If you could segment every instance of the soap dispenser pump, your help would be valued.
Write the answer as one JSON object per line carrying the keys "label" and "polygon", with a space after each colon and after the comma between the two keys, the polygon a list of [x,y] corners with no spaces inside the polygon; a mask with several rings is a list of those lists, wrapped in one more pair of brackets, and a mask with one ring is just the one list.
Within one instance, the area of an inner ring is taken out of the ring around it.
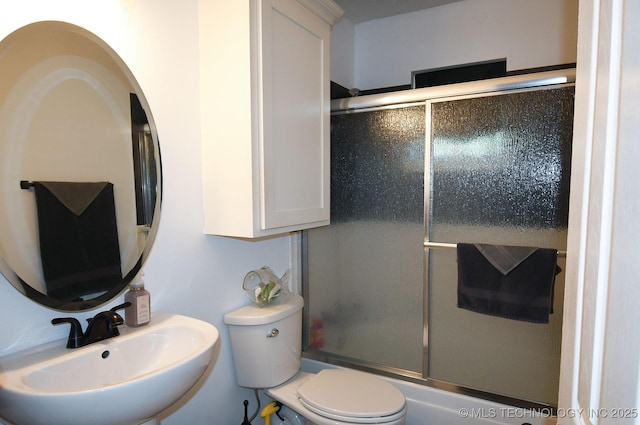
{"label": "soap dispenser pump", "polygon": [[135,327],[145,325],[150,322],[150,294],[144,287],[144,283],[141,276],[137,276],[130,284],[130,290],[125,295],[125,302],[131,303],[131,305],[125,309],[125,325]]}

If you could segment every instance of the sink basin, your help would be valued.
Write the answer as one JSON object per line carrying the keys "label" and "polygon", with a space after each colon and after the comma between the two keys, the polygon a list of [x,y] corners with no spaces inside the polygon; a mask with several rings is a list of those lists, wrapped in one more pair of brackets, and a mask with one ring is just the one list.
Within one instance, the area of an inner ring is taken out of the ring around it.
{"label": "sink basin", "polygon": [[0,358],[0,417],[16,425],[60,424],[71,425],[135,425],[150,420],[182,398],[196,383],[212,362],[219,337],[217,329],[209,323],[184,316],[159,312],[153,313],[150,325],[138,328],[122,327],[120,336],[75,349],[66,349],[66,339],[52,342]]}

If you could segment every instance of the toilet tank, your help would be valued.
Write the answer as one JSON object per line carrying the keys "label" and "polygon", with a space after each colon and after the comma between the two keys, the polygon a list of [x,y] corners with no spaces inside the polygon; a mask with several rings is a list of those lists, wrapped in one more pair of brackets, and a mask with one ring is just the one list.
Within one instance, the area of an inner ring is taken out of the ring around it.
{"label": "toilet tank", "polygon": [[285,382],[299,371],[301,363],[302,316],[303,300],[299,295],[289,294],[282,299],[263,307],[252,304],[228,313],[224,317],[224,322],[228,325],[230,336],[237,381],[238,386],[252,388],[269,388],[274,387]]}

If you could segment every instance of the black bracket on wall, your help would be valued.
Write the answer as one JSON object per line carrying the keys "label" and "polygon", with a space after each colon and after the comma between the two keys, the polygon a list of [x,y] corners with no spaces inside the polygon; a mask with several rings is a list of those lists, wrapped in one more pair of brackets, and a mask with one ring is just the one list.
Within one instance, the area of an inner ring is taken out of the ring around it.
{"label": "black bracket on wall", "polygon": [[23,189],[27,190],[34,187],[34,182],[32,182],[25,180],[21,180],[20,183],[20,188]]}

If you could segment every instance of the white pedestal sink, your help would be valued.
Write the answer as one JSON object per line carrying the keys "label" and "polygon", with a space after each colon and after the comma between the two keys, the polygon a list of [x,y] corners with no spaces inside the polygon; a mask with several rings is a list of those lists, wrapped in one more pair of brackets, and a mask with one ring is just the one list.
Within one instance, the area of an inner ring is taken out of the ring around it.
{"label": "white pedestal sink", "polygon": [[184,316],[165,313],[153,313],[150,325],[138,328],[122,328],[119,336],[76,349],[66,349],[66,339],[49,343],[0,358],[0,417],[16,425],[62,424],[67,425],[135,425],[149,421],[183,397],[196,383],[214,359],[214,353],[219,337],[217,329],[209,323]]}

